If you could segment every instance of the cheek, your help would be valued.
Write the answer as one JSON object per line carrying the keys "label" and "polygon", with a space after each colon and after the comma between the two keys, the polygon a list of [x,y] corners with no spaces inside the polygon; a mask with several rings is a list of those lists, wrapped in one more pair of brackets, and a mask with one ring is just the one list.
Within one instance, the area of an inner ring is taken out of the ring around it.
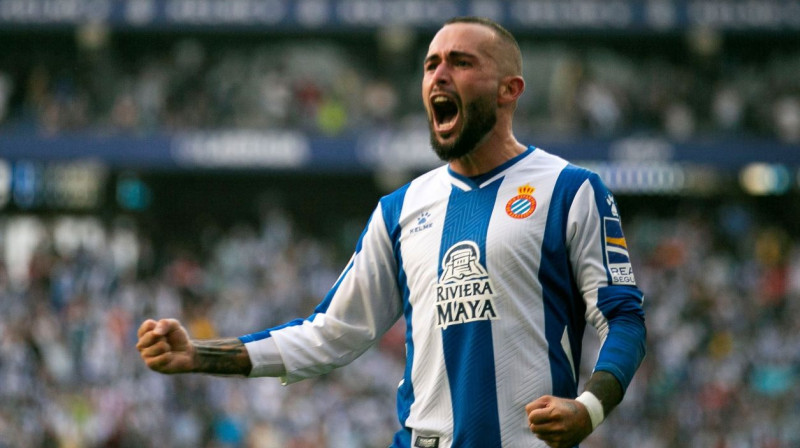
{"label": "cheek", "polygon": [[429,80],[427,75],[423,77],[421,84],[421,94],[424,100],[431,91],[431,83]]}
{"label": "cheek", "polygon": [[486,83],[474,89],[469,93],[471,101],[485,103],[496,104],[499,97],[500,88],[496,84],[492,85],[490,83]]}

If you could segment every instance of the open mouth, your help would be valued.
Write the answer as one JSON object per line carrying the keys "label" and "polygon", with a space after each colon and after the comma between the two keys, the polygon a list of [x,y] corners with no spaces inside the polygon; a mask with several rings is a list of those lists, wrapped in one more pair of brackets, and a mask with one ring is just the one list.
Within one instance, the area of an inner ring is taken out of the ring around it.
{"label": "open mouth", "polygon": [[431,107],[433,114],[435,128],[438,132],[445,133],[451,132],[456,125],[459,112],[458,104],[450,97],[443,95],[436,95],[431,100]]}

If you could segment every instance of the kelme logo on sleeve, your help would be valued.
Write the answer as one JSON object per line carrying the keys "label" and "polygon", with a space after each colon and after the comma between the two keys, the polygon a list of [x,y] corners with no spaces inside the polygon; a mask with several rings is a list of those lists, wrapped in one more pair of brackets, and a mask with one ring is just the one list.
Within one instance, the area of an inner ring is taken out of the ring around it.
{"label": "kelme logo on sleeve", "polygon": [[436,287],[436,295],[437,327],[444,329],[451,325],[483,320],[494,320],[498,318],[494,302],[494,288],[487,272],[480,262],[480,250],[477,244],[471,241],[462,241],[449,248],[442,259],[442,273]]}

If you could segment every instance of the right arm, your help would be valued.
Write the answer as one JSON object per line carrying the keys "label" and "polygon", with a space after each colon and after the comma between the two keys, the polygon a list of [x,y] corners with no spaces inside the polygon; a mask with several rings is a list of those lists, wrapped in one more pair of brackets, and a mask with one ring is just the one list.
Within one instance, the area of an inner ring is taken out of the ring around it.
{"label": "right arm", "polygon": [[[140,327],[137,348],[148,367],[165,374],[197,372],[224,375],[263,376],[280,377],[285,384],[321,374],[348,363],[365,351],[402,315],[403,309],[398,286],[396,260],[389,228],[396,232],[400,201],[396,201],[390,212],[384,214],[385,208],[378,206],[357,244],[355,253],[334,286],[309,318],[295,320],[280,326],[242,336],[237,339],[192,340],[177,320],[167,319],[159,321],[147,320]],[[387,227],[386,222],[395,223]]]}
{"label": "right arm", "polygon": [[[354,254],[340,276],[311,316],[305,319],[296,319],[280,326],[242,336],[238,339],[246,345],[253,367],[250,376],[279,376],[284,385],[326,373],[350,362],[370,347],[402,316],[403,304],[399,286],[397,260],[394,250],[394,242],[399,228],[397,216],[401,201],[389,201],[389,207],[384,207],[383,201],[373,213],[357,244]],[[284,369],[281,374],[275,375],[277,363]]]}
{"label": "right arm", "polygon": [[153,370],[164,374],[185,373],[204,373],[220,375],[233,375],[248,376],[252,368],[248,352],[244,344],[237,338],[205,340],[191,340],[185,328],[176,319],[164,319],[157,321],[148,319],[139,327],[137,348],[146,365]]}

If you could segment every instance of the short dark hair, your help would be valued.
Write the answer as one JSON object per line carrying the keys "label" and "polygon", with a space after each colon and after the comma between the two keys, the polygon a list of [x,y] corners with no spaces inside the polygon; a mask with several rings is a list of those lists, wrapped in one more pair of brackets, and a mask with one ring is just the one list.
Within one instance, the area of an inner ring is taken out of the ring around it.
{"label": "short dark hair", "polygon": [[444,25],[456,24],[459,23],[476,24],[488,27],[495,31],[503,43],[508,46],[512,53],[512,64],[518,75],[522,75],[522,60],[520,46],[513,34],[504,27],[495,21],[488,18],[475,16],[461,16],[454,17],[446,21]]}

